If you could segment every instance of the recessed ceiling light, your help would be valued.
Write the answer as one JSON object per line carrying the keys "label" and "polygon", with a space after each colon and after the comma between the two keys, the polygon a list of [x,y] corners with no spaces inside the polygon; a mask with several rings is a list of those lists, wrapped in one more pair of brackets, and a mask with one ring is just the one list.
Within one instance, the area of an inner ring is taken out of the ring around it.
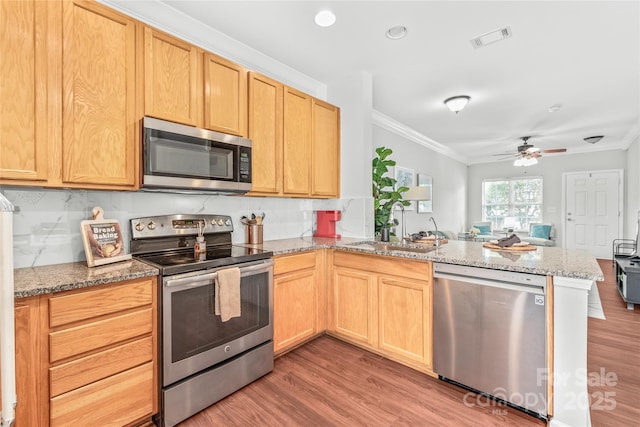
{"label": "recessed ceiling light", "polygon": [[336,21],[336,17],[334,13],[329,10],[322,10],[317,13],[315,17],[315,23],[319,26],[324,27],[328,27],[333,25]]}
{"label": "recessed ceiling light", "polygon": [[548,108],[548,112],[552,113],[557,111],[561,109],[562,107],[562,105],[560,104],[557,104],[553,105]]}
{"label": "recessed ceiling light", "polygon": [[393,27],[389,28],[386,33],[386,37],[393,40],[401,39],[407,35],[407,27],[398,25]]}

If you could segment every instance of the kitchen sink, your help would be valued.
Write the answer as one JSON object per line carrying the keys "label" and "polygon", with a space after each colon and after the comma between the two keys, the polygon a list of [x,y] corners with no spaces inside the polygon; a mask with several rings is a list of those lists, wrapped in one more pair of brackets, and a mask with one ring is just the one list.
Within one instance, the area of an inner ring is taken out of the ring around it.
{"label": "kitchen sink", "polygon": [[371,248],[378,251],[399,251],[419,253],[428,253],[437,249],[437,247],[433,246],[428,246],[420,244],[399,243],[391,242],[369,241],[362,241],[354,243],[348,245],[351,246],[355,246]]}

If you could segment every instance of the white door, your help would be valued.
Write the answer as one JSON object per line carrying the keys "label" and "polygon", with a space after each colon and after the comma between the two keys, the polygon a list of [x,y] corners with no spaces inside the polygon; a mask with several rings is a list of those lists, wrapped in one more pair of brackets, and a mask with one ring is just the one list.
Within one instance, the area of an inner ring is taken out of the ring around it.
{"label": "white door", "polygon": [[621,236],[622,228],[622,170],[608,170],[603,171],[568,173],[563,174],[564,180],[564,237],[565,247],[569,249],[585,249],[598,258],[612,259],[612,241]]}

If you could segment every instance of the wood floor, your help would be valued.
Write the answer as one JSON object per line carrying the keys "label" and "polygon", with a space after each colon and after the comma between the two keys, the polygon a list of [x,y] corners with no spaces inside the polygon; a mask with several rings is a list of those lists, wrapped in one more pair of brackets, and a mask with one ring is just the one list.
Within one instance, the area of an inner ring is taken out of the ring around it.
{"label": "wood floor", "polygon": [[615,272],[610,260],[599,260],[600,267],[605,275],[605,281],[597,283],[600,296],[602,302],[606,320],[588,318],[588,363],[589,392],[591,399],[591,418],[593,427],[640,426],[640,307],[636,305],[635,310],[627,310],[626,305],[618,293],[615,282]]}
{"label": "wood floor", "polygon": [[[463,390],[327,336],[323,336],[277,359],[273,372],[181,423],[180,427],[239,426],[521,426],[543,426],[544,422],[512,409],[478,397]],[[592,423],[594,427],[640,425],[640,308],[629,312],[616,292],[614,276],[610,261],[602,261],[601,266],[606,278],[598,286],[607,320],[589,319],[588,364],[589,377],[594,378],[589,387],[592,409]],[[596,381],[602,367],[605,374],[601,381]],[[611,374],[617,375],[617,382],[612,381]]]}

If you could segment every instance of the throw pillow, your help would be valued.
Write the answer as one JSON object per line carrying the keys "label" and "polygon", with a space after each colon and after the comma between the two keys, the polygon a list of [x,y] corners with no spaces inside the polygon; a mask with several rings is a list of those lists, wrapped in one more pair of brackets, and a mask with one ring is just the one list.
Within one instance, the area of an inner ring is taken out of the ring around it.
{"label": "throw pillow", "polygon": [[491,233],[491,227],[487,225],[473,225],[473,228],[475,228],[479,230],[481,232],[478,234],[483,235],[490,235]]}
{"label": "throw pillow", "polygon": [[550,239],[551,225],[542,225],[538,224],[536,225],[532,225],[530,233],[530,237],[535,238],[540,238],[548,240]]}

